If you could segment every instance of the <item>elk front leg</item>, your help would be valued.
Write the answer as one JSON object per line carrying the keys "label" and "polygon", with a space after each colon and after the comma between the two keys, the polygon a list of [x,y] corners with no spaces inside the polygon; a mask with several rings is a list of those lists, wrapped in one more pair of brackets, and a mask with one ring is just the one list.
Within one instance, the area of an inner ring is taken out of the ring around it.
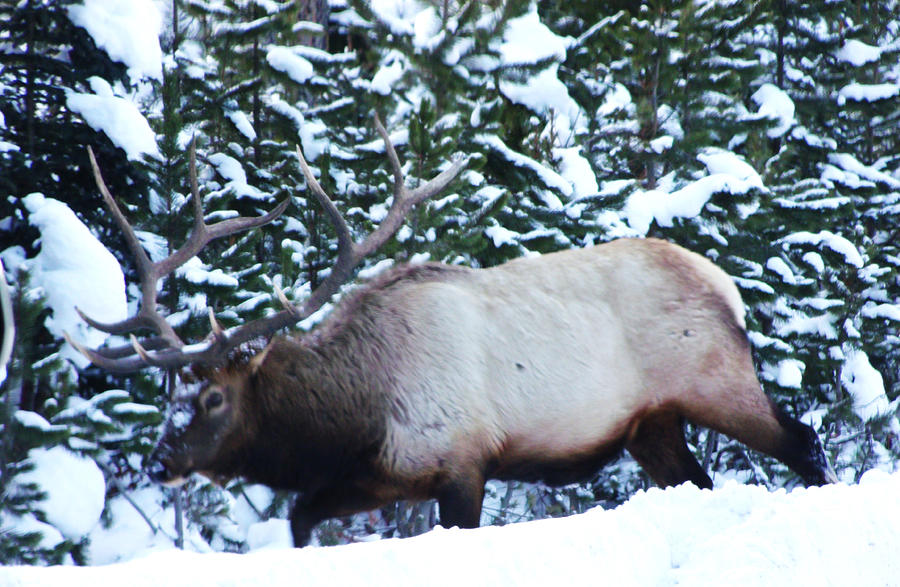
{"label": "elk front leg", "polygon": [[322,521],[326,518],[304,503],[304,498],[298,498],[293,505],[290,515],[290,526],[294,547],[300,548],[308,545],[311,538],[312,530]]}
{"label": "elk front leg", "polygon": [[441,526],[448,528],[456,526],[462,528],[479,528],[484,492],[485,479],[482,474],[472,473],[472,474],[454,476],[442,485],[438,493],[438,501]]}
{"label": "elk front leg", "polygon": [[312,494],[299,497],[294,503],[290,516],[290,525],[294,546],[299,548],[309,544],[313,529],[321,522],[328,519],[375,509],[383,504],[369,493],[355,488],[351,489],[329,487]]}

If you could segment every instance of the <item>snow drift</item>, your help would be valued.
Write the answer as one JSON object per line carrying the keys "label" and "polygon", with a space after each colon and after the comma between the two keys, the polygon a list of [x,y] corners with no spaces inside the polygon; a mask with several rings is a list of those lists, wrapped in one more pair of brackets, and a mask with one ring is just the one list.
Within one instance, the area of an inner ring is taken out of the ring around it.
{"label": "snow drift", "polygon": [[577,516],[471,530],[439,529],[415,538],[395,539],[333,547],[301,549],[271,548],[244,554],[202,554],[171,550],[160,551],[128,562],[100,567],[9,567],[0,569],[0,585],[70,585],[126,584],[136,586],[217,584],[222,585],[263,584],[345,585],[364,584],[417,585],[451,585],[604,584],[622,586],[677,585],[794,585],[894,585],[900,576],[900,473],[868,472],[858,485],[840,485],[770,492],[759,486],[744,486],[732,481],[713,491],[688,486],[642,492],[615,510],[595,509]]}

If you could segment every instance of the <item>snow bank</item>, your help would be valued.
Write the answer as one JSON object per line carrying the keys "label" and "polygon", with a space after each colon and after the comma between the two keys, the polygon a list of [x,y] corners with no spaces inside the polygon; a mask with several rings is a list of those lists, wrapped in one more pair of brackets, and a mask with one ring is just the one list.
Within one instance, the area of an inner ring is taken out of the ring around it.
{"label": "snow bank", "polygon": [[106,51],[112,59],[124,63],[128,68],[129,75],[135,82],[147,77],[162,81],[162,53],[159,43],[159,36],[162,26],[162,18],[153,0],[86,0],[81,4],[67,7],[70,20],[77,26],[86,29],[97,45]]}
{"label": "snow bank", "polygon": [[0,585],[70,585],[125,584],[136,586],[217,584],[316,585],[462,585],[605,584],[621,586],[716,585],[727,579],[728,585],[893,585],[900,574],[900,499],[900,474],[871,471],[855,486],[841,485],[771,492],[760,486],[745,486],[729,481],[715,491],[700,490],[691,485],[639,493],[623,506],[607,512],[597,507],[583,515],[473,530],[439,529],[415,538],[362,543],[336,547],[296,549],[270,548],[246,554],[202,554],[168,550],[123,563],[102,567],[0,568]]}
{"label": "snow bank", "polygon": [[46,521],[58,530],[64,537],[77,542],[89,533],[99,521],[105,502],[105,478],[93,460],[83,457],[58,446],[48,449],[34,449],[29,452],[28,459],[34,465],[34,469],[18,476],[15,481],[20,484],[35,483],[46,493],[46,498],[39,503],[38,507],[44,515]]}
{"label": "snow bank", "polygon": [[[34,260],[34,283],[42,288],[52,313],[44,325],[60,339],[65,331],[75,340],[89,347],[99,347],[109,336],[86,325],[76,311],[76,306],[91,317],[102,322],[115,322],[127,318],[127,308],[124,276],[116,259],[92,234],[89,230],[63,202],[35,193],[25,197],[23,201],[29,213],[29,222],[41,232],[41,251]],[[89,363],[80,353],[66,344],[61,354],[81,368]]]}

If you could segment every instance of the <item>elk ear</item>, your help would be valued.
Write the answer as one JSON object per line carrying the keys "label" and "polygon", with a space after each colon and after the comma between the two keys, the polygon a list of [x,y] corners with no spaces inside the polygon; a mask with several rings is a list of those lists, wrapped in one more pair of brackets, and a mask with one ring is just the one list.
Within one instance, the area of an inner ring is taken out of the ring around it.
{"label": "elk ear", "polygon": [[249,366],[251,375],[255,375],[258,371],[265,361],[267,356],[271,349],[274,341],[274,338],[260,351],[250,359]]}
{"label": "elk ear", "polygon": [[197,382],[198,380],[197,374],[195,373],[193,368],[189,367],[178,370],[178,379],[184,384],[189,385]]}
{"label": "elk ear", "polygon": [[192,364],[186,368],[179,370],[178,377],[181,382],[188,385],[198,383],[209,379],[212,374],[212,370],[207,366],[200,364]]}

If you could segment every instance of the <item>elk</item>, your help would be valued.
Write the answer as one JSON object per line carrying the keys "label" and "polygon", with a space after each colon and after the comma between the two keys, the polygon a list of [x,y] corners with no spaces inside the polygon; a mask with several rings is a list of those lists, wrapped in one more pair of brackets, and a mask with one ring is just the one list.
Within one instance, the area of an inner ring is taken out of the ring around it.
{"label": "elk", "polygon": [[[220,483],[235,477],[299,493],[289,519],[295,546],[307,545],[315,525],[328,518],[369,510],[399,500],[437,499],[442,526],[478,527],[486,479],[492,478],[568,484],[590,477],[625,448],[659,486],[690,482],[707,489],[713,484],[687,446],[682,426],[685,420],[725,434],[782,461],[810,485],[836,481],[814,429],[782,412],[762,391],[751,357],[741,297],[729,276],[704,257],[659,239],[623,239],[588,248],[518,259],[485,270],[434,263],[399,265],[344,295],[325,321],[308,333],[273,334],[318,310],[351,275],[354,268],[396,232],[411,207],[444,189],[467,163],[464,157],[418,189],[407,190],[397,154],[376,115],[394,177],[393,205],[385,220],[361,242],[353,241],[347,224],[297,151],[308,186],[337,229],[339,255],[328,278],[297,308],[279,293],[284,310],[227,331],[214,321],[208,342],[187,349],[155,309],[155,281],[215,235],[263,224],[284,210],[282,205],[261,218],[204,228],[192,156],[192,191],[198,223],[186,246],[169,259],[150,264],[133,235],[127,238],[138,261],[145,296],[138,317],[159,332],[153,348],[134,340],[132,352],[81,349],[97,365],[112,371],[192,365],[193,378],[173,405],[148,469],[154,480],[176,485],[196,471]],[[117,209],[92,158],[97,185],[127,235],[134,233]],[[110,332],[126,332],[139,322],[123,325],[96,325]],[[271,335],[265,345],[246,342]]]}

